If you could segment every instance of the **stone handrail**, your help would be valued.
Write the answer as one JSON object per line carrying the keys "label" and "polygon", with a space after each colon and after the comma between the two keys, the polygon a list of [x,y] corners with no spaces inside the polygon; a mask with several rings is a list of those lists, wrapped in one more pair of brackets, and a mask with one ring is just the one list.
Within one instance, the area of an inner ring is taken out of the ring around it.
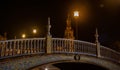
{"label": "stone handrail", "polygon": [[[46,53],[45,51],[46,49],[46,39],[44,38],[33,38],[29,39],[18,39],[12,40],[0,41],[0,59],[11,57],[26,55]],[[97,51],[96,44],[88,42],[76,40],[67,39],[63,38],[52,38],[51,45],[52,45],[51,48],[51,55],[52,53],[55,54],[82,54],[94,56],[97,56]],[[116,61],[120,61],[120,53],[119,53],[115,51],[110,49],[103,46],[100,46],[100,52],[101,58],[111,59],[112,60]]]}

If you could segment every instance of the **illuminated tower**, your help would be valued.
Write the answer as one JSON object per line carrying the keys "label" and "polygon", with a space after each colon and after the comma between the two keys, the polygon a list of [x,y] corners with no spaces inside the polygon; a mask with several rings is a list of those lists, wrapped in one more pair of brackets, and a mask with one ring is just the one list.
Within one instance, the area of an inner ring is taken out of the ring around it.
{"label": "illuminated tower", "polygon": [[69,45],[69,52],[74,52],[74,49],[73,44],[74,44],[72,40],[74,40],[75,36],[74,38],[74,32],[71,26],[71,20],[69,14],[68,17],[66,21],[67,24],[66,25],[65,33],[64,38],[71,39],[71,41],[67,42],[64,43],[67,45]]}
{"label": "illuminated tower", "polygon": [[70,39],[74,39],[74,32],[71,26],[71,20],[69,14],[68,17],[66,21],[66,27],[65,31],[64,38]]}

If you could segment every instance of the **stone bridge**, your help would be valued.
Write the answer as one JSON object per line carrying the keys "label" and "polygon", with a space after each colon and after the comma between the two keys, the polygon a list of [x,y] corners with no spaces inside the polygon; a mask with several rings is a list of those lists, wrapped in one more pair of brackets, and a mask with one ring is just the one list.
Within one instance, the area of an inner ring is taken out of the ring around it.
{"label": "stone bridge", "polygon": [[120,53],[117,52],[104,46],[102,46],[98,43],[92,43],[78,40],[74,40],[62,38],[53,38],[48,36],[47,38],[40,38],[22,39],[8,40],[4,41],[0,41],[0,70],[25,70],[33,68],[40,65],[48,64],[52,64],[64,62],[76,62],[87,63],[100,66],[105,68],[109,70],[119,70],[120,68]]}

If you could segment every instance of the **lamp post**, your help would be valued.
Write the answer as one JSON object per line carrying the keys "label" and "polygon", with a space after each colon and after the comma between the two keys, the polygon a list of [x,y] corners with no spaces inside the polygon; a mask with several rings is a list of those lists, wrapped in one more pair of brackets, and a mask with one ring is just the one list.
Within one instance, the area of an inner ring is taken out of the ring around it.
{"label": "lamp post", "polygon": [[77,21],[78,23],[79,11],[74,11],[74,15],[76,22],[76,39],[78,39],[78,26],[77,23],[78,25]]}

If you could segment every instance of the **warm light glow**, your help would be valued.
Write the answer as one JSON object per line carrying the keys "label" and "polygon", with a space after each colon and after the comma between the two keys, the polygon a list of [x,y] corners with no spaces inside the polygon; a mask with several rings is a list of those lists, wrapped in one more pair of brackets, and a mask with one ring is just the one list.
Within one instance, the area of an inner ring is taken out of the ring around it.
{"label": "warm light glow", "polygon": [[48,68],[45,68],[45,70],[48,70]]}
{"label": "warm light glow", "polygon": [[37,30],[35,29],[33,29],[33,33],[36,34],[37,32]]}
{"label": "warm light glow", "polygon": [[75,17],[79,17],[79,12],[78,11],[74,11],[74,15]]}
{"label": "warm light glow", "polygon": [[27,36],[24,34],[22,34],[22,38],[25,38]]}

